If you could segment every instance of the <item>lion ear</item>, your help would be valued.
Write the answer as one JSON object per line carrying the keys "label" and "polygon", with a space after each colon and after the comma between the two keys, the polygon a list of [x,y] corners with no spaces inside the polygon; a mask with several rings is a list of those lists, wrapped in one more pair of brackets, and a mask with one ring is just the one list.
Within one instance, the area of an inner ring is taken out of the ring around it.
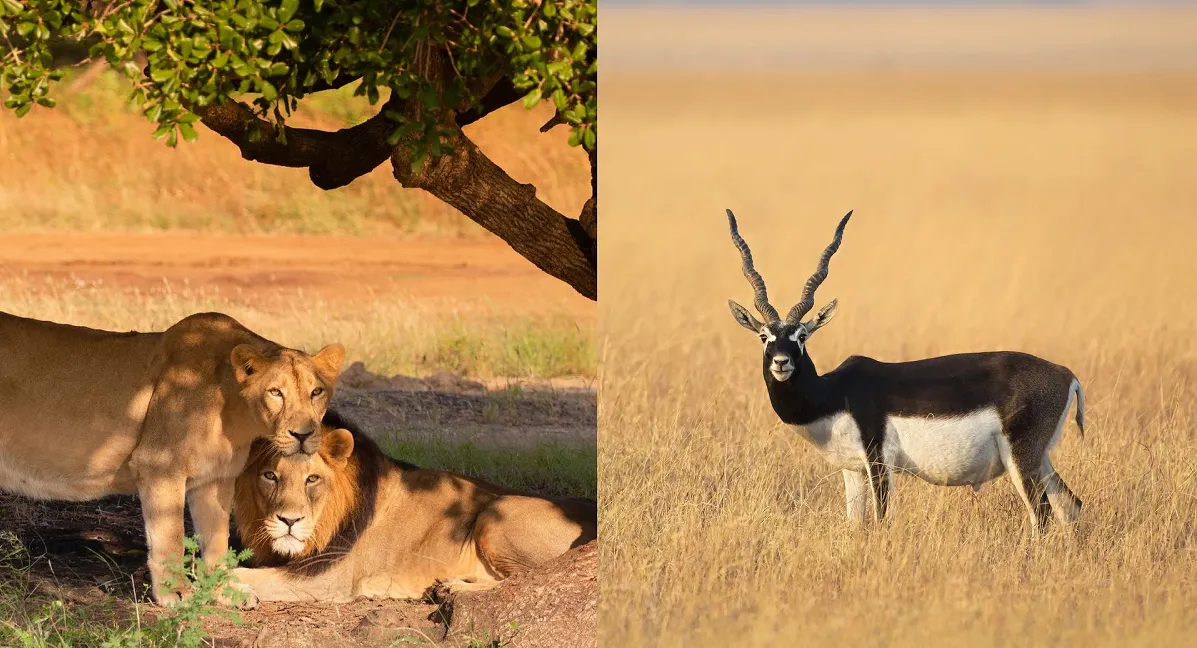
{"label": "lion ear", "polygon": [[240,344],[233,348],[230,356],[230,360],[235,372],[236,381],[240,384],[244,384],[248,378],[261,370],[266,358],[249,344]]}
{"label": "lion ear", "polygon": [[345,350],[342,344],[333,343],[320,350],[312,359],[315,369],[323,381],[330,386],[334,385],[341,371],[345,356]]}
{"label": "lion ear", "polygon": [[352,433],[345,429],[337,429],[325,433],[322,437],[322,453],[328,462],[339,467],[346,463],[354,448],[354,442]]}

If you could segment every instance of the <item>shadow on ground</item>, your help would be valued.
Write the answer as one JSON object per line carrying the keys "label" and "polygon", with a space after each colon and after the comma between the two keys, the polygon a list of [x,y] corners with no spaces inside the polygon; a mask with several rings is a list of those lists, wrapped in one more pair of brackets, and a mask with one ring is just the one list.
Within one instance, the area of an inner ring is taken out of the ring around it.
{"label": "shadow on ground", "polygon": [[[594,646],[597,585],[594,542],[572,551],[544,569],[512,579],[495,590],[461,595],[451,599],[420,601],[357,601],[347,604],[262,604],[258,609],[243,613],[243,625],[209,620],[208,628],[216,646],[270,647],[423,645],[484,646],[510,645],[517,636],[519,646]],[[13,533],[26,550],[29,601],[34,605],[41,595],[61,599],[69,606],[99,606],[130,619],[136,601],[145,601],[149,579],[145,564],[146,548],[140,506],[135,496],[117,496],[89,502],[40,502],[0,492],[0,530]],[[469,442],[484,448],[523,448],[546,442],[594,448],[596,436],[596,401],[594,391],[586,390],[461,389],[369,390],[350,388],[339,391],[334,407],[383,440]]]}

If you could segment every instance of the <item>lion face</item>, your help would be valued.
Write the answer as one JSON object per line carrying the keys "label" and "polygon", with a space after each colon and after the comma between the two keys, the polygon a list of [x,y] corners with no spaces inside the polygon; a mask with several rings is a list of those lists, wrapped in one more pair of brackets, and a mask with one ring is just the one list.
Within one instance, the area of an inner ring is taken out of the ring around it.
{"label": "lion face", "polygon": [[242,395],[251,411],[270,432],[268,437],[278,451],[286,455],[297,453],[314,454],[320,446],[320,422],[327,410],[344,358],[344,348],[338,344],[329,345],[313,356],[297,350],[285,349],[269,357],[246,343],[233,348],[231,360]]}
{"label": "lion face", "polygon": [[330,505],[330,501],[339,501],[338,495],[343,488],[340,479],[353,449],[353,436],[347,429],[324,431],[319,442],[319,451],[313,454],[297,453],[284,455],[264,446],[255,449],[254,458],[238,481],[237,491],[252,490],[253,503],[261,526],[253,531],[258,536],[250,539],[250,544],[267,544],[280,556],[294,557],[317,550],[315,536],[325,512],[335,515],[343,512],[333,511],[337,504]]}

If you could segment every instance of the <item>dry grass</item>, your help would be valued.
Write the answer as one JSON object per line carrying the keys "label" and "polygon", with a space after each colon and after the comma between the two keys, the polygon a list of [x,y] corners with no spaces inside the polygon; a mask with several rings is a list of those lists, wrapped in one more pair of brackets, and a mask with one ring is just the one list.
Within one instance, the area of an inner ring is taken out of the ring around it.
{"label": "dry grass", "polygon": [[[604,76],[604,224],[600,351],[600,467],[603,585],[600,641],[605,645],[837,645],[1182,645],[1197,631],[1197,299],[1196,213],[1197,79],[1191,76],[844,75],[658,78]],[[1004,477],[976,494],[899,477],[892,522],[870,532],[853,533],[844,519],[841,477],[775,418],[761,384],[758,341],[731,321],[725,300],[752,301],[726,230],[724,207],[734,208],[778,308],[789,308],[841,214],[857,209],[818,301],[840,298],[839,317],[812,340],[811,355],[825,372],[853,353],[893,361],[961,351],[1018,349],[1070,366],[1086,387],[1088,434],[1081,442],[1070,423],[1053,463],[1086,503],[1079,542],[1053,532],[1039,544],[1030,543],[1024,509]]]}
{"label": "dry grass", "polygon": [[[0,224],[1,229],[57,229],[89,231],[192,229],[241,233],[258,232],[491,236],[452,208],[420,190],[404,190],[392,177],[389,162],[344,188],[326,192],[312,186],[305,169],[277,168],[243,160],[234,146],[203,127],[198,140],[173,150],[149,136],[154,127],[124,101],[129,91],[118,77],[110,72],[76,96],[60,95],[60,106],[52,110],[39,107],[20,120],[7,110],[0,111]],[[576,215],[589,195],[589,169],[584,151],[567,146],[564,127],[541,135],[536,129],[551,116],[551,107],[528,111],[518,105],[506,108],[467,128],[467,132],[487,154],[517,180],[535,185],[542,200],[567,214]],[[318,94],[305,104],[293,124],[335,130],[360,121],[378,110],[347,90]]]}
{"label": "dry grass", "polygon": [[392,297],[362,303],[333,301],[282,291],[272,299],[251,302],[230,299],[202,288],[170,287],[151,295],[72,283],[33,284],[18,281],[0,285],[0,311],[27,317],[109,330],[159,331],[191,313],[207,311],[226,312],[257,333],[283,344],[313,352],[334,340],[347,346],[347,364],[361,360],[372,373],[422,376],[442,371],[476,377],[548,378],[566,376],[595,376],[594,327],[558,314],[536,314],[445,299],[434,302]]}

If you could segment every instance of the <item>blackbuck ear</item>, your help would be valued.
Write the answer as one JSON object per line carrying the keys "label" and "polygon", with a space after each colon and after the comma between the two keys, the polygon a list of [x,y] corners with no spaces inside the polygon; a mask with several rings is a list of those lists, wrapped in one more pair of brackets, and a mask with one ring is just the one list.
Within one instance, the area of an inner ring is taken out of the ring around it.
{"label": "blackbuck ear", "polygon": [[728,304],[732,314],[737,323],[756,334],[760,333],[761,329],[764,325],[747,311],[744,307],[740,305],[733,300],[729,300]]}
{"label": "blackbuck ear", "polygon": [[249,377],[260,371],[266,360],[265,356],[248,344],[240,344],[232,349],[230,359],[238,384],[244,384]]}
{"label": "blackbuck ear", "polygon": [[817,330],[831,321],[836,312],[838,300],[833,298],[833,300],[821,309],[820,309],[815,317],[804,325],[809,336]]}

